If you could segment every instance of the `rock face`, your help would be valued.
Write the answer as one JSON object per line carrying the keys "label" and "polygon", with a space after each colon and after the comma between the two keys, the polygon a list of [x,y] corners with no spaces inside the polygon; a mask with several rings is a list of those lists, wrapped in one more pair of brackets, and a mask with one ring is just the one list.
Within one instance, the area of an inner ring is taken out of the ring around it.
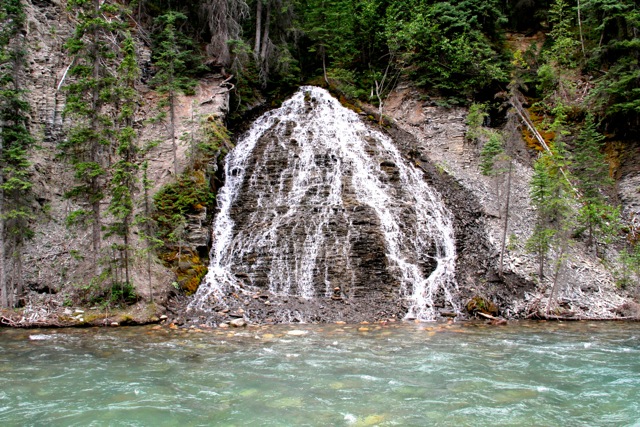
{"label": "rock face", "polygon": [[[382,134],[367,127],[325,93],[308,87],[278,109],[259,119],[228,158],[225,187],[219,195],[220,211],[214,225],[213,261],[205,285],[200,288],[190,308],[210,309],[223,320],[228,312],[242,306],[246,317],[258,321],[354,321],[417,317],[424,320],[452,317],[465,318],[463,307],[470,301],[487,301],[492,313],[510,317],[524,317],[546,307],[551,286],[548,280],[537,283],[535,258],[524,249],[535,218],[528,199],[532,162],[524,143],[514,143],[508,151],[514,162],[508,248],[505,254],[502,275],[498,275],[500,244],[504,219],[494,183],[479,173],[479,147],[465,140],[466,110],[437,107],[420,101],[420,94],[408,87],[399,87],[386,102],[386,113],[397,121]],[[616,308],[628,300],[615,287],[611,274],[575,244],[562,272],[557,302],[563,311],[577,316],[617,317]],[[516,130],[511,139],[519,140]]]}
{"label": "rock face", "polygon": [[[31,132],[37,140],[38,148],[31,153],[35,199],[33,205],[35,235],[25,248],[23,273],[27,287],[46,298],[59,293],[59,304],[64,297],[60,294],[71,293],[81,287],[88,286],[87,279],[93,276],[89,258],[91,239],[88,230],[66,226],[67,214],[82,207],[63,196],[74,180],[71,168],[60,156],[59,144],[64,140],[69,121],[63,118],[66,96],[65,86],[71,81],[67,71],[72,62],[63,45],[74,30],[74,22],[66,10],[67,2],[63,0],[32,1],[25,1],[26,25],[25,39],[28,65],[27,71],[21,78],[21,83],[27,90],[31,107]],[[139,146],[155,143],[143,159],[148,161],[148,177],[152,182],[151,196],[165,184],[174,181],[172,143],[167,134],[165,122],[151,120],[161,111],[159,95],[140,80],[135,84],[140,99],[135,121]],[[211,74],[200,80],[193,96],[179,96],[176,110],[178,147],[177,151],[178,171],[183,171],[189,163],[189,136],[197,133],[200,119],[223,116],[228,110],[228,89],[221,86],[223,76]],[[175,279],[172,273],[157,263],[152,263],[151,290],[145,263],[137,261],[133,273],[133,282],[139,286],[137,293],[147,300],[149,292],[154,292],[156,302],[164,302],[172,289],[171,284]],[[202,216],[188,218],[186,241],[195,248],[207,248],[210,233],[209,226]],[[150,51],[143,41],[138,39],[135,44],[141,69],[150,56]],[[136,194],[136,209],[142,209],[141,194]],[[102,212],[106,211],[109,200],[103,200]],[[105,248],[112,243],[105,239]]]}
{"label": "rock face", "polygon": [[[235,294],[260,293],[276,298],[296,298],[304,303],[297,310],[303,319],[317,316],[315,304],[348,304],[361,313],[369,313],[372,307],[387,307],[387,312],[432,320],[438,316],[437,305],[458,312],[459,305],[455,298],[455,244],[451,214],[442,203],[440,195],[427,184],[421,171],[409,162],[387,136],[366,126],[359,116],[346,108],[321,88],[304,87],[282,106],[259,119],[227,158],[225,187],[219,192],[220,210],[214,225],[213,259],[206,282],[199,290],[193,305],[202,308],[223,304]],[[281,318],[284,311],[292,308],[270,303],[272,315]]]}
{"label": "rock face", "polygon": [[[411,156],[424,167],[455,216],[456,241],[458,254],[457,273],[460,294],[465,303],[478,294],[497,303],[503,316],[522,317],[547,306],[551,285],[549,276],[540,284],[536,274],[536,260],[525,248],[525,243],[531,234],[536,215],[529,201],[529,184],[532,173],[532,160],[517,128],[518,123],[510,123],[508,153],[514,161],[508,234],[509,239],[504,258],[504,278],[497,277],[500,248],[504,219],[493,181],[481,174],[479,166],[481,146],[465,140],[467,110],[460,108],[443,108],[423,100],[419,91],[403,83],[388,97],[384,112],[394,120],[399,132],[405,132],[411,136],[395,138],[407,156]],[[616,309],[629,298],[616,287],[611,271],[604,268],[603,263],[587,253],[582,243],[573,242],[561,273],[558,300],[562,307],[578,316],[604,318],[617,316]],[[630,188],[622,197],[627,211],[631,213],[637,208],[637,189]],[[621,182],[623,186],[632,187],[637,172],[629,171]],[[434,166],[440,173],[428,172]]]}

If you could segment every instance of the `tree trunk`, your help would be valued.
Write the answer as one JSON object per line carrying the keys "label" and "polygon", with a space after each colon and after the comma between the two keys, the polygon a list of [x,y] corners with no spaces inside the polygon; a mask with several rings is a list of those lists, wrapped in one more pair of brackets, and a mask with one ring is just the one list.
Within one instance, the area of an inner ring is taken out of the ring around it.
{"label": "tree trunk", "polygon": [[582,25],[581,12],[581,5],[580,0],[577,0],[577,16],[579,27],[579,34],[583,58],[586,58],[586,54],[584,41]]}
{"label": "tree trunk", "polygon": [[256,29],[255,33],[254,56],[257,62],[259,59],[261,43],[261,35],[262,31],[261,27],[262,21],[262,0],[256,0]]}
{"label": "tree trunk", "polygon": [[499,276],[502,277],[503,275],[503,264],[506,241],[507,235],[509,214],[510,204],[510,192],[511,188],[512,168],[513,164],[510,160],[507,181],[506,196],[505,209],[505,213],[502,238],[500,255],[499,268]]}
{"label": "tree trunk", "polygon": [[269,0],[266,5],[266,10],[264,22],[264,28],[261,43],[260,63],[266,77],[268,67],[268,63],[267,59],[269,42],[270,42],[269,37],[270,23],[271,5]]}
{"label": "tree trunk", "polygon": [[539,268],[539,276],[540,284],[542,284],[544,279],[544,268],[545,254],[541,245],[539,248],[538,254]]}
{"label": "tree trunk", "polygon": [[328,75],[327,77],[326,60],[326,51],[324,46],[321,46],[322,63],[323,69],[323,75],[325,83],[329,86]]}
{"label": "tree trunk", "polygon": [[129,248],[129,222],[128,218],[124,218],[124,234],[123,238],[124,244],[124,257],[125,279],[125,283],[131,284],[130,277],[130,271]]}
{"label": "tree trunk", "polygon": [[177,179],[178,173],[177,146],[176,142],[175,133],[175,94],[173,89],[170,89],[169,94],[169,110],[170,114],[169,121],[169,135],[172,142],[173,157],[174,175]]}
{"label": "tree trunk", "polygon": [[[9,303],[8,292],[9,292],[6,273],[5,252],[5,246],[4,231],[5,227],[4,210],[4,191],[2,187],[4,184],[4,169],[0,173],[0,286],[1,298],[0,303],[3,308],[9,308]],[[0,135],[0,156],[3,152],[3,140]]]}
{"label": "tree trunk", "polygon": [[147,270],[150,302],[153,303],[153,290],[151,276],[151,238],[150,214],[149,191],[149,185],[147,173],[147,164],[145,161],[143,168],[144,209],[145,217],[144,228],[145,228],[147,252]]}
{"label": "tree trunk", "polygon": [[[99,275],[98,261],[101,243],[101,219],[100,202],[98,195],[101,191],[98,177],[91,178],[91,189],[94,200],[91,201],[92,213],[93,220],[92,229],[93,265],[95,275]],[[94,59],[92,66],[92,76],[95,82],[99,80],[101,73],[100,55],[98,53],[98,42],[99,36],[97,28],[94,28],[92,34],[92,46],[91,48]],[[99,88],[93,86],[92,93],[92,105],[93,111],[91,129],[95,130],[99,128],[97,116],[99,109]],[[101,164],[99,141],[93,140],[91,143],[91,161],[97,164]],[[94,0],[94,9],[97,16],[99,14],[100,6],[100,0]]]}
{"label": "tree trunk", "polygon": [[[93,219],[92,228],[93,259],[94,265],[94,272],[96,276],[99,274],[98,267],[98,261],[101,245],[101,211],[100,200],[96,200],[92,202],[92,215]],[[99,191],[98,185],[94,183],[94,188]]]}
{"label": "tree trunk", "polygon": [[560,249],[560,253],[556,262],[556,268],[554,274],[553,283],[549,298],[546,309],[546,314],[548,317],[553,302],[555,293],[557,288],[559,275],[562,268],[564,264],[563,257],[564,259],[564,254],[566,247],[566,243],[567,237],[563,236],[561,245]]}
{"label": "tree trunk", "polygon": [[15,247],[14,262],[13,274],[15,279],[14,281],[15,285],[15,294],[18,300],[23,296],[24,292],[24,282],[22,270],[22,258],[21,254],[22,244],[17,242]]}

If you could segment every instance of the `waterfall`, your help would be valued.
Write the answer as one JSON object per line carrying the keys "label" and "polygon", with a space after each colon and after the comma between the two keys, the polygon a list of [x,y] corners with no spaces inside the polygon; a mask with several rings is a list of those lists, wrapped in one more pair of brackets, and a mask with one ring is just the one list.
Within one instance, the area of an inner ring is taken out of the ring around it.
{"label": "waterfall", "polygon": [[261,292],[310,300],[338,298],[345,301],[367,300],[369,294],[380,300],[394,298],[404,301],[407,318],[433,320],[437,317],[436,298],[458,311],[453,295],[457,287],[455,276],[455,244],[451,214],[444,205],[438,193],[426,183],[420,170],[403,157],[390,138],[365,123],[358,114],[344,107],[325,90],[315,87],[303,87],[279,108],[260,116],[225,159],[225,184],[218,193],[218,210],[213,227],[213,242],[209,271],[191,303],[192,308],[205,309],[224,300],[225,296]]}

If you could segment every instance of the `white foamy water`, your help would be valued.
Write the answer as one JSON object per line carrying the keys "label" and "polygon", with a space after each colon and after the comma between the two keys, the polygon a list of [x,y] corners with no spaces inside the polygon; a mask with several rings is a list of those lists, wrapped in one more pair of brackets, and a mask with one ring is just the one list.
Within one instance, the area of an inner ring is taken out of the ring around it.
{"label": "white foamy water", "polygon": [[[424,181],[422,172],[405,159],[389,137],[367,126],[357,114],[345,108],[325,90],[314,87],[303,87],[280,108],[266,113],[255,122],[226,159],[225,184],[218,194],[218,211],[213,228],[213,245],[209,270],[192,303],[192,307],[205,308],[214,300],[218,301],[229,291],[239,292],[255,290],[250,274],[240,277],[233,273],[238,264],[252,253],[252,271],[267,270],[269,292],[280,295],[291,295],[304,298],[330,297],[334,286],[340,286],[329,271],[331,266],[346,272],[346,277],[353,277],[352,238],[354,232],[352,210],[362,207],[373,214],[372,222],[379,224],[377,232],[382,236],[388,272],[400,285],[400,297],[407,299],[408,317],[431,321],[436,318],[435,299],[438,294],[457,310],[453,295],[457,287],[455,276],[455,242],[451,215],[442,202],[439,194]],[[255,225],[238,229],[233,217],[235,203],[242,191],[256,192],[257,207],[246,220]],[[266,171],[282,156],[287,156],[284,168],[277,173],[279,177],[265,186]],[[336,224],[343,224],[347,232],[338,233]],[[332,261],[321,266],[318,261],[321,257]],[[393,183],[389,176],[389,169],[394,171]],[[260,254],[269,254],[268,262]]]}

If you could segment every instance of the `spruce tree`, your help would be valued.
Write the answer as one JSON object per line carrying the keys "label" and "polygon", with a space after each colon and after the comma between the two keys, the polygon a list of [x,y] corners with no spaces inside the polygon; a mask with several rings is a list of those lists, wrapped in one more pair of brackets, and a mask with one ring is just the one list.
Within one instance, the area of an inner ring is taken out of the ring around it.
{"label": "spruce tree", "polygon": [[140,238],[145,242],[145,247],[144,251],[146,258],[147,275],[149,292],[149,300],[153,303],[153,291],[151,271],[152,261],[152,257],[156,250],[163,245],[163,241],[156,236],[157,232],[157,225],[152,213],[152,201],[150,195],[150,191],[153,187],[153,182],[148,176],[148,161],[145,160],[141,165],[142,173],[142,195],[141,206],[142,210],[136,214],[134,223],[139,229]]}
{"label": "spruce tree", "polygon": [[30,180],[28,151],[34,142],[28,128],[30,107],[25,98],[25,91],[21,89],[19,78],[25,67],[23,40],[21,32],[26,20],[21,0],[5,0],[0,3],[0,69],[0,304],[3,308],[14,306],[16,302],[14,296],[20,296],[23,287],[21,270],[22,266],[22,244],[32,233],[28,221],[31,216],[30,195],[32,184]]}
{"label": "spruce tree", "polygon": [[602,151],[603,150],[604,136],[597,131],[593,116],[588,114],[582,129],[575,141],[575,148],[573,152],[573,175],[576,180],[576,187],[580,194],[580,200],[581,206],[578,217],[579,223],[587,232],[587,238],[586,243],[589,248],[594,248],[598,255],[598,243],[607,241],[615,232],[617,210],[609,204],[605,195],[607,190],[612,190],[613,181],[609,174],[609,166]]}
{"label": "spruce tree", "polygon": [[180,12],[170,11],[156,19],[156,23],[162,26],[162,31],[157,35],[153,55],[154,64],[158,71],[150,82],[165,98],[163,104],[168,110],[168,136],[172,143],[174,176],[178,176],[177,146],[176,135],[176,119],[175,112],[178,94],[192,92],[196,84],[192,76],[199,69],[194,66],[194,59],[200,57],[195,52],[192,45],[192,41],[187,38],[178,30],[177,26],[188,18]]}
{"label": "spruce tree", "polygon": [[115,89],[115,95],[117,99],[118,115],[117,119],[118,125],[115,150],[116,160],[112,167],[112,174],[109,191],[111,197],[108,209],[113,218],[112,222],[108,227],[106,236],[117,236],[121,241],[113,246],[116,252],[120,254],[119,259],[123,261],[121,267],[124,271],[124,282],[119,283],[123,295],[125,286],[132,286],[130,272],[131,263],[130,256],[132,247],[130,243],[134,204],[133,195],[136,188],[138,166],[136,162],[138,152],[136,132],[133,127],[134,116],[137,98],[134,84],[139,73],[133,39],[129,35],[123,42],[122,50],[123,58],[118,70],[118,83]]}
{"label": "spruce tree", "polygon": [[329,75],[328,70],[332,67],[338,69],[347,69],[357,53],[353,37],[344,37],[354,33],[355,13],[353,2],[342,0],[312,0],[306,3],[307,7],[303,7],[302,27],[306,34],[313,43],[308,52],[315,52],[321,61],[324,80],[328,83]]}
{"label": "spruce tree", "polygon": [[533,232],[526,244],[529,251],[535,254],[538,260],[540,284],[544,281],[547,258],[552,251],[554,255],[552,283],[547,310],[547,315],[554,300],[561,271],[564,265],[570,235],[572,211],[571,204],[574,193],[565,171],[568,162],[566,152],[562,140],[558,136],[551,150],[540,155],[534,166],[534,174],[531,182],[530,195],[532,204],[536,209],[536,220]]}
{"label": "spruce tree", "polygon": [[113,116],[113,94],[117,79],[113,72],[116,63],[119,47],[113,44],[113,40],[118,40],[117,33],[122,26],[119,20],[110,18],[119,13],[118,6],[98,0],[69,0],[68,9],[76,15],[77,25],[74,33],[65,46],[75,62],[69,73],[73,80],[67,87],[67,101],[64,112],[65,116],[73,121],[65,141],[61,144],[62,154],[72,165],[76,181],[75,185],[66,192],[66,196],[75,200],[83,206],[68,217],[69,224],[78,223],[92,226],[92,258],[94,272],[97,276],[99,272],[98,263],[102,241],[101,235],[103,218],[102,205],[108,180],[107,168],[115,127]]}
{"label": "spruce tree", "polygon": [[484,144],[480,153],[480,170],[483,175],[491,177],[495,185],[495,193],[498,215],[503,216],[501,210],[503,203],[500,191],[500,187],[504,182],[503,178],[505,173],[507,173],[507,181],[504,193],[504,218],[502,234],[499,267],[499,274],[502,275],[503,271],[503,264],[509,220],[512,166],[512,159],[504,152],[503,145],[503,138],[499,133],[489,130],[484,130],[484,133],[488,133],[489,137],[486,143]]}

